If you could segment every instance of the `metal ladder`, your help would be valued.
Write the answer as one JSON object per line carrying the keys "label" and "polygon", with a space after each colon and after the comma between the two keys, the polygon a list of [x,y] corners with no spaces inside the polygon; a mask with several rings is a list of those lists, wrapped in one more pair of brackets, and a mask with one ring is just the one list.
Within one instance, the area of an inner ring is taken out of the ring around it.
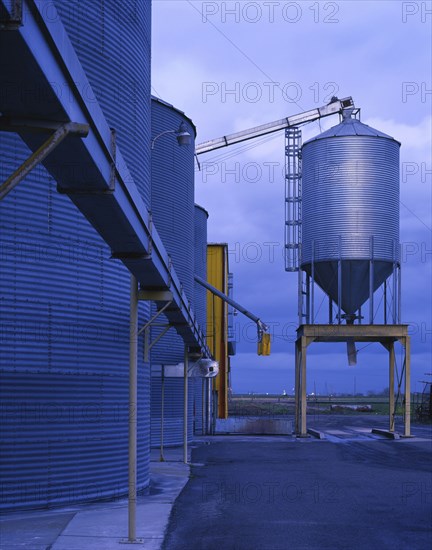
{"label": "metal ladder", "polygon": [[285,165],[285,270],[288,272],[298,272],[300,265],[301,235],[301,140],[301,130],[297,127],[293,127],[285,129],[285,136],[286,140],[285,153],[286,158]]}

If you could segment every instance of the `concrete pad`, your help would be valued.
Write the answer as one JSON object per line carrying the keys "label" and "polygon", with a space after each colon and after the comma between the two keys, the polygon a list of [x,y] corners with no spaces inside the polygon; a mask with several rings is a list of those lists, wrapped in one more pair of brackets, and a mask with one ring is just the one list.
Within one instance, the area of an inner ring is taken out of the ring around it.
{"label": "concrete pad", "polygon": [[0,521],[0,548],[10,550],[20,549],[21,550],[46,550],[50,545],[60,534],[74,516],[74,512],[63,513],[49,512],[34,512],[25,514],[12,514]]}

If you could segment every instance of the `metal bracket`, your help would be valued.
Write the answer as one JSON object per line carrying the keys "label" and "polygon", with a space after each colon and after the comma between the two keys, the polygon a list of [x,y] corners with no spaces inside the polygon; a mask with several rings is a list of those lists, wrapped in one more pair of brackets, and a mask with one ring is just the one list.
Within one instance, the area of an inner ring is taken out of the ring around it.
{"label": "metal bracket", "polygon": [[13,0],[12,3],[11,17],[7,19],[0,19],[0,30],[16,30],[23,25],[23,4],[22,0]]}
{"label": "metal bracket", "polygon": [[[164,325],[164,329],[151,343],[149,340],[149,329],[159,317],[172,303],[172,299],[166,301],[165,305],[153,315],[148,322],[143,325],[137,332],[138,336],[144,332],[144,361],[149,362],[149,353],[152,348],[168,331],[172,325]],[[160,301],[161,291],[139,291],[138,296],[138,300]],[[171,294],[171,298],[172,298],[171,292],[166,294]]]}
{"label": "metal bracket", "polygon": [[[11,191],[42,161],[70,134],[80,137],[87,137],[89,130],[89,126],[85,124],[73,123],[68,123],[60,125],[53,134],[0,186],[0,201]],[[10,125],[9,131],[17,132],[17,127]],[[25,128],[21,125],[21,131]]]}
{"label": "metal bracket", "polygon": [[117,148],[116,143],[116,130],[113,128],[111,128],[111,137],[110,142],[111,150],[111,154],[113,161],[111,164],[110,182],[109,189],[113,193],[115,188],[116,172],[116,152]]}
{"label": "metal bracket", "polygon": [[153,245],[153,239],[152,235],[153,227],[153,217],[151,211],[149,210],[148,226],[149,232],[149,237],[148,235],[149,240],[148,251],[151,256]]}

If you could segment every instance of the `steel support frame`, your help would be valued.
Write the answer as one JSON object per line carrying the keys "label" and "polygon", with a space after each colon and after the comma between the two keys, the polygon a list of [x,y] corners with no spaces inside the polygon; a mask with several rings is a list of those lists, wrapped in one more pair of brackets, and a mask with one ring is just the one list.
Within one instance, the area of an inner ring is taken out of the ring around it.
{"label": "steel support frame", "polygon": [[404,391],[405,395],[404,408],[404,437],[411,437],[411,410],[410,403],[411,399],[410,378],[410,338],[407,325],[325,325],[311,325],[300,325],[297,330],[297,338],[295,344],[295,433],[300,437],[307,437],[307,394],[306,390],[307,374],[307,347],[314,342],[344,342],[351,338],[354,342],[374,342],[381,343],[389,353],[388,369],[389,375],[389,432],[395,432],[395,398],[394,387],[395,359],[394,342],[400,342],[404,349]]}
{"label": "steel support frame", "polygon": [[[7,196],[26,176],[52,152],[67,136],[72,135],[79,137],[87,137],[89,130],[88,124],[72,123],[61,124],[48,139],[20,166],[0,186],[0,200]],[[20,129],[25,130],[42,131],[46,130],[47,126],[23,126],[19,127],[15,126],[5,126],[1,125],[1,129],[16,132]]]}

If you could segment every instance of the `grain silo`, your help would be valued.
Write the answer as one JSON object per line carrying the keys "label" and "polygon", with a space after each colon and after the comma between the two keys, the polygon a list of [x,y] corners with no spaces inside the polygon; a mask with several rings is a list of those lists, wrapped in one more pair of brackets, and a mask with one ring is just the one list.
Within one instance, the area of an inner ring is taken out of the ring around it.
{"label": "grain silo", "polygon": [[[208,212],[199,205],[195,205],[195,228],[194,241],[195,245],[194,258],[194,274],[205,280],[207,279],[207,228]],[[194,404],[195,432],[202,433],[205,431],[205,422],[207,407],[207,403],[211,381],[209,379],[196,377],[195,381]],[[194,310],[200,326],[206,335],[207,315],[207,290],[201,285],[195,282],[194,291]]]}
{"label": "grain silo", "polygon": [[[128,428],[129,274],[125,267],[110,258],[111,252],[69,199],[57,192],[56,183],[43,167],[39,165],[0,205],[0,217],[2,260],[0,264],[2,343],[1,363],[2,437],[1,443],[2,497],[0,506],[10,509],[51,506],[121,496],[128,492]],[[150,46],[151,2],[104,2],[59,0],[55,2],[60,18],[50,9],[51,24],[64,25],[90,82],[77,82],[88,102],[98,101],[109,124],[115,131],[116,142],[145,201],[150,204]],[[138,421],[138,488],[145,488],[149,480],[149,367],[141,360],[139,366],[139,393],[142,398]],[[18,136],[0,133],[1,171],[5,177],[29,156],[29,151]],[[5,94],[2,109],[7,112],[9,95]],[[82,166],[64,166],[63,170],[83,170]],[[61,82],[56,82],[59,94],[66,93]],[[148,318],[148,307],[142,306],[142,318]]]}
{"label": "grain silo", "polygon": [[348,316],[355,316],[359,309],[392,273],[399,259],[399,142],[351,117],[349,111],[341,123],[305,143],[302,148],[302,257],[301,266],[315,281]]}
{"label": "grain silo", "polygon": [[[190,304],[194,303],[194,144],[196,133],[195,125],[184,113],[163,100],[153,97],[151,112],[152,125],[151,168],[151,210],[153,223],[162,239]],[[162,402],[164,419],[163,441],[164,445],[181,445],[183,440],[184,382],[183,378],[184,342],[172,326],[161,339],[152,347],[151,354],[152,371],[151,382],[151,446],[160,446]],[[193,436],[193,418],[194,384],[190,383],[188,389],[188,437]],[[176,136],[180,128],[191,136],[193,142],[185,146],[180,146]],[[151,341],[155,340],[167,327],[153,325],[151,329]],[[166,324],[165,317],[161,315],[157,324]]]}
{"label": "grain silo", "polygon": [[[340,123],[301,145],[301,133],[297,127],[286,130],[287,173],[286,178],[287,232],[292,238],[287,241],[288,271],[298,271],[298,304],[299,326],[297,330],[295,372],[296,413],[295,428],[299,435],[306,436],[307,388],[306,363],[307,347],[314,342],[346,342],[349,364],[353,367],[357,362],[356,342],[379,343],[389,352],[389,433],[395,432],[396,401],[395,396],[395,344],[400,343],[404,349],[403,365],[405,398],[404,423],[405,436],[410,434],[410,341],[407,325],[401,323],[401,267],[399,233],[399,153],[400,143],[393,138],[363,123],[358,119],[359,109],[352,107],[342,109]],[[325,292],[324,297],[316,298],[315,284]],[[321,307],[327,296],[328,308]],[[327,321],[321,321],[328,314]]]}

